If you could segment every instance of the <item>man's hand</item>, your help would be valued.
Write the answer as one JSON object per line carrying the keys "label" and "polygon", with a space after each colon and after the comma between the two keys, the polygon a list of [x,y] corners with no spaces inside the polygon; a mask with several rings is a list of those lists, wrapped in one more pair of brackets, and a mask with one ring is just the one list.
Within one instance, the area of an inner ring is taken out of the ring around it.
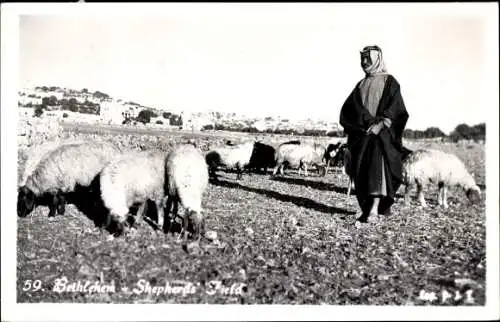
{"label": "man's hand", "polygon": [[370,126],[367,131],[366,133],[369,134],[373,134],[378,135],[382,129],[384,125],[383,121],[381,121],[377,123]]}

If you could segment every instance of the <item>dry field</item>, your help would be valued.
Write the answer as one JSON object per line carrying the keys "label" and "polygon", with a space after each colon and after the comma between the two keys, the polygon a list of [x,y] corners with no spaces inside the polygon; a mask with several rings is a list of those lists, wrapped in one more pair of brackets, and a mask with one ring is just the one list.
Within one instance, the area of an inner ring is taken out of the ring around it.
{"label": "dry field", "polygon": [[[297,175],[297,171],[289,170],[283,178],[271,180],[269,175],[245,175],[242,181],[235,181],[235,173],[220,171],[221,181],[217,184],[210,184],[203,205],[206,212],[207,229],[218,233],[215,240],[202,239],[199,247],[186,254],[175,237],[156,232],[144,221],[140,219],[138,229],[125,237],[110,239],[110,234],[97,228],[88,216],[69,203],[65,215],[49,220],[47,207],[41,205],[27,218],[18,218],[17,271],[17,302],[169,303],[314,304],[425,305],[484,305],[486,255],[485,196],[479,205],[469,205],[462,190],[450,190],[450,208],[446,210],[437,207],[437,187],[429,187],[426,194],[430,208],[425,211],[419,208],[414,199],[408,208],[398,199],[393,209],[393,214],[379,222],[357,229],[354,224],[358,209],[355,197],[346,198],[347,179],[338,171],[332,171],[324,178],[313,172],[307,177]],[[94,138],[118,142],[123,146],[141,149],[167,149],[171,142],[193,138],[203,147],[237,137],[242,134],[221,135],[185,133],[136,133],[125,131],[66,127],[63,137]],[[456,153],[473,173],[480,187],[485,190],[485,156],[484,145],[407,142],[408,147],[431,146]],[[69,290],[70,283],[109,285],[97,292]],[[286,137],[267,136],[266,141],[275,143],[286,141]],[[24,162],[19,159],[20,170]]]}

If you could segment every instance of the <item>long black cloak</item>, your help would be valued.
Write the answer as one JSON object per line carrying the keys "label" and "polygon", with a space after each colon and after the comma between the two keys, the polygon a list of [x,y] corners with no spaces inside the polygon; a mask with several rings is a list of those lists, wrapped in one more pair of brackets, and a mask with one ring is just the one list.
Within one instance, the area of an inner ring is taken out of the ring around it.
{"label": "long black cloak", "polygon": [[[373,174],[372,168],[382,167],[382,156],[384,160],[387,195],[380,200],[379,214],[387,213],[394,202],[394,196],[402,181],[402,154],[404,150],[402,144],[402,137],[409,115],[406,109],[400,90],[400,85],[392,75],[388,75],[375,117],[363,106],[358,83],[343,105],[340,114],[340,123],[348,137],[347,143],[351,152],[351,166],[350,173],[354,178],[357,198],[363,213],[363,217],[367,216],[371,206],[368,194],[370,187],[377,185],[375,181],[380,180],[379,176]],[[384,126],[378,135],[366,134],[367,129],[372,125],[384,119],[388,118],[393,122],[389,128]]]}

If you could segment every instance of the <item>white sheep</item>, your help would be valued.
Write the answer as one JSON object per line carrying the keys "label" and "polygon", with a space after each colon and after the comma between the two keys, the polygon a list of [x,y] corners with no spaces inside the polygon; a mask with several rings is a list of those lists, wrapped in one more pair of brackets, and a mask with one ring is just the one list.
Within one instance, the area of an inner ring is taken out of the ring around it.
{"label": "white sheep", "polygon": [[54,140],[46,142],[42,144],[32,146],[21,153],[24,160],[24,167],[20,181],[18,183],[18,187],[24,186],[27,178],[31,175],[40,161],[45,155],[61,146],[71,144],[80,144],[86,142],[83,140],[77,140],[75,139],[71,140]]}
{"label": "white sheep", "polygon": [[276,165],[273,171],[273,176],[275,176],[279,170],[281,175],[283,175],[283,169],[286,162],[291,168],[299,168],[298,172],[299,176],[301,173],[301,169],[304,168],[305,177],[308,175],[307,168],[311,165],[319,166],[324,160],[326,148],[321,145],[317,144],[312,145],[308,144],[283,144],[278,147],[276,154]]}
{"label": "white sheep", "polygon": [[37,197],[48,196],[52,199],[49,208],[49,217],[54,216],[56,209],[59,214],[63,215],[65,211],[65,195],[70,192],[73,192],[78,185],[82,187],[89,187],[94,179],[108,162],[119,154],[120,150],[112,144],[88,141],[90,142],[63,145],[45,154],[37,164],[31,174],[27,176],[25,183],[19,190],[18,201],[18,214],[21,218],[26,216],[34,209]]}
{"label": "white sheep", "polygon": [[447,197],[447,191],[450,186],[461,186],[466,192],[467,197],[473,202],[480,199],[481,192],[473,177],[467,170],[464,164],[456,155],[433,149],[419,149],[412,152],[403,162],[403,183],[405,186],[405,203],[409,204],[409,194],[413,185],[417,184],[418,200],[423,208],[427,206],[424,196],[423,189],[424,185],[430,183],[437,184],[439,189],[438,204],[443,206],[444,208],[448,208]]}
{"label": "white sheep", "polygon": [[158,227],[162,227],[164,201],[165,195],[165,167],[166,153],[158,151],[132,151],[126,153],[115,159],[103,168],[100,177],[101,198],[105,207],[110,211],[105,225],[109,226],[113,218],[117,224],[116,236],[121,234],[126,230],[125,223],[128,218],[130,207],[136,204],[141,205],[137,213],[139,215],[144,214],[144,210],[148,199],[155,203],[158,211]]}
{"label": "white sheep", "polygon": [[236,168],[237,175],[236,179],[238,180],[242,179],[242,174],[245,166],[249,164],[252,154],[255,141],[249,141],[233,146],[223,146],[212,149],[204,156],[209,169],[209,173],[212,178],[217,179],[217,177],[215,172],[219,166],[223,166],[227,168]]}
{"label": "white sheep", "polygon": [[180,202],[185,211],[183,218],[183,227],[181,235],[186,239],[188,226],[191,224],[194,239],[198,239],[205,229],[204,218],[202,212],[202,199],[208,184],[209,177],[207,164],[201,152],[193,146],[187,144],[175,146],[169,153],[166,162],[166,192],[168,196],[166,207],[164,226],[165,225],[164,231],[168,232],[170,225],[170,220],[168,216],[171,211],[173,215],[173,220],[178,214],[178,206]]}

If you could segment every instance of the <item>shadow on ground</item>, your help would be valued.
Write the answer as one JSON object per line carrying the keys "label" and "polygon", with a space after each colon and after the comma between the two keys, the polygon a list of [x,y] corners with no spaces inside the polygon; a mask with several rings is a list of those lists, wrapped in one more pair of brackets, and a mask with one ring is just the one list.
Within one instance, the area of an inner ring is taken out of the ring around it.
{"label": "shadow on ground", "polygon": [[273,198],[280,201],[287,202],[291,202],[296,205],[302,207],[314,210],[325,213],[332,214],[343,214],[354,215],[356,212],[344,209],[326,205],[317,202],[311,199],[303,197],[289,195],[278,192],[273,190],[269,190],[245,186],[237,182],[233,182],[219,179],[211,181],[212,184],[217,186],[243,190],[264,195],[268,197]]}
{"label": "shadow on ground", "polygon": [[[323,191],[331,191],[342,194],[347,194],[347,187],[340,187],[332,183],[321,181],[317,181],[309,180],[301,178],[293,177],[288,177],[274,176],[271,180],[288,183],[289,184],[293,184],[300,185]],[[350,194],[355,195],[355,191],[353,189]]]}

